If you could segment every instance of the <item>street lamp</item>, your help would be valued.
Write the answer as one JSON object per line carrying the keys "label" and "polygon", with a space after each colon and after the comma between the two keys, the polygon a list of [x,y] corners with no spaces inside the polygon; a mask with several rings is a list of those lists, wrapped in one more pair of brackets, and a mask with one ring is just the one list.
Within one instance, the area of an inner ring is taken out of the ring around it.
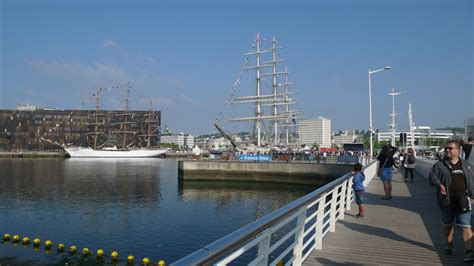
{"label": "street lamp", "polygon": [[392,92],[388,94],[391,96],[392,96],[392,113],[390,116],[392,117],[391,132],[391,145],[394,146],[395,146],[395,135],[396,127],[395,118],[397,114],[395,112],[395,96],[399,96],[400,95],[408,93],[404,91],[402,92],[395,92],[393,87],[392,89]]}
{"label": "street lamp", "polygon": [[391,68],[390,66],[386,66],[386,67],[379,69],[371,71],[370,69],[368,70],[369,88],[369,121],[370,141],[370,155],[372,158],[373,154],[373,133],[372,114],[372,109],[371,90],[371,74],[373,74],[386,70],[390,70]]}

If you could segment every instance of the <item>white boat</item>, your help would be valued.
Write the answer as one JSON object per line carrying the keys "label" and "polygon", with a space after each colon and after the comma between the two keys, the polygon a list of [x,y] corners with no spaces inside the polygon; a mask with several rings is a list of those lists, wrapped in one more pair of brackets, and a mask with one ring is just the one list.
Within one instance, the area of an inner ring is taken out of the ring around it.
{"label": "white boat", "polygon": [[[88,124],[94,126],[93,131],[86,133],[92,139],[92,143],[91,147],[72,146],[70,147],[64,145],[58,144],[68,153],[71,158],[143,158],[158,157],[166,153],[168,149],[151,148],[151,137],[157,137],[158,126],[156,126],[156,115],[152,108],[152,104],[150,101],[150,110],[145,116],[146,132],[138,135],[136,131],[130,130],[130,126],[136,122],[131,120],[134,114],[129,111],[129,97],[131,86],[127,82],[126,87],[125,108],[124,112],[115,114],[117,122],[112,123],[119,127],[106,135],[100,128],[104,123],[100,121],[99,117],[100,97],[102,89],[97,90],[92,97],[96,102],[96,111],[93,115],[94,121]],[[98,145],[99,136],[115,135],[122,135],[120,139],[120,149],[116,145],[110,148],[106,140],[102,145]],[[145,138],[147,148],[132,147],[133,143],[136,141],[136,137],[140,137]],[[130,144],[128,140],[132,140]],[[53,142],[48,140],[44,139],[46,141]]]}
{"label": "white boat", "polygon": [[108,148],[99,150],[95,150],[91,148],[87,147],[64,147],[64,150],[69,154],[71,158],[99,158],[97,157],[104,158],[139,158],[158,157],[166,153],[169,149],[140,149],[120,150],[112,148]]}

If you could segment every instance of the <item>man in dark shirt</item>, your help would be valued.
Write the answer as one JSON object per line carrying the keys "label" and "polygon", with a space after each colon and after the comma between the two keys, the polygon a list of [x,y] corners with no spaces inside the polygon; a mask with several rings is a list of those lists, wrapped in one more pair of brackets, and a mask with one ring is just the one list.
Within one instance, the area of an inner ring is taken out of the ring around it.
{"label": "man in dark shirt", "polygon": [[464,241],[465,255],[465,261],[469,262],[473,260],[473,254],[471,248],[472,231],[471,230],[471,206],[469,197],[473,197],[474,186],[473,181],[474,173],[471,165],[466,161],[459,159],[460,147],[458,141],[450,140],[445,148],[445,159],[434,164],[431,170],[429,178],[432,185],[438,187],[438,204],[441,211],[443,230],[444,235],[447,241],[446,254],[453,254],[453,242],[454,224],[457,224],[462,231],[462,237]]}
{"label": "man in dark shirt", "polygon": [[451,170],[452,181],[449,187],[451,205],[456,212],[463,212],[470,211],[470,209],[466,209],[467,206],[460,206],[466,196],[466,178],[462,169],[461,161],[459,160],[454,164],[450,159],[449,163]]}

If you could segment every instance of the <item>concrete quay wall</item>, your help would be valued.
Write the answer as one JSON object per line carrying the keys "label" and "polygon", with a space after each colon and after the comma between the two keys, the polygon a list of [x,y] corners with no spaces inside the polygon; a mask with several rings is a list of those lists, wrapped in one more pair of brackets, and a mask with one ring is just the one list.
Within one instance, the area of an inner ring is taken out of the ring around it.
{"label": "concrete quay wall", "polygon": [[237,181],[260,182],[269,182],[295,184],[310,185],[322,185],[327,183],[346,174],[352,170],[352,165],[346,164],[321,164],[306,162],[264,162],[230,161],[202,160],[197,161],[193,160],[184,160],[178,162],[179,179],[184,180],[206,180]]}
{"label": "concrete quay wall", "polygon": [[64,152],[46,152],[48,151],[40,152],[32,151],[30,152],[0,152],[0,158],[66,158],[66,153]]}

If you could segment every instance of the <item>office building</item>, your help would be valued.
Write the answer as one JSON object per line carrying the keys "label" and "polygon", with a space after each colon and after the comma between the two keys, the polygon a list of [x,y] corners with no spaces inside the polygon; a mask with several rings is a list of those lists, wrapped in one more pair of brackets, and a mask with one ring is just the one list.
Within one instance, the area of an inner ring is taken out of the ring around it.
{"label": "office building", "polygon": [[[427,126],[417,126],[414,131],[415,142],[417,146],[430,146],[429,144],[430,140],[437,140],[446,141],[453,138],[456,135],[450,130],[431,130],[431,127]],[[376,135],[378,141],[383,141],[390,142],[391,138],[391,131],[379,131]],[[400,133],[404,133],[407,134],[407,143],[411,143],[411,135],[409,130],[402,130],[394,133],[398,142]]]}
{"label": "office building", "polygon": [[318,119],[314,119],[302,120],[299,123],[299,137],[300,135],[299,143],[302,145],[312,146],[313,144],[317,144],[321,148],[331,148],[331,120],[323,117],[319,117]]}
{"label": "office building", "polygon": [[340,148],[343,147],[343,144],[347,144],[356,142],[358,135],[355,134],[355,130],[347,130],[339,134],[335,134],[333,137],[333,144]]}

